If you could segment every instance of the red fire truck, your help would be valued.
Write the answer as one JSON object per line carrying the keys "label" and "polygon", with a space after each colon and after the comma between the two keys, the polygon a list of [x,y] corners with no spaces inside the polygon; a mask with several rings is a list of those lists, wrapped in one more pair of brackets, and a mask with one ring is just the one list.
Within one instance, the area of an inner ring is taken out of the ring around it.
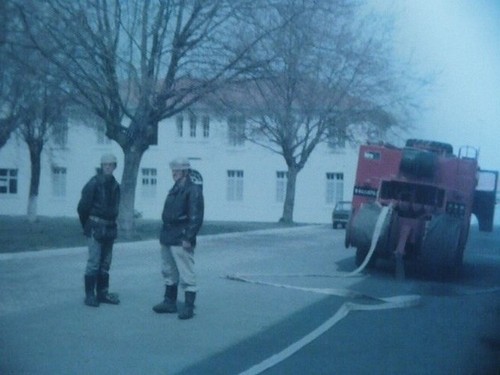
{"label": "red fire truck", "polygon": [[[492,231],[498,172],[481,170],[478,165],[478,150],[469,146],[461,147],[456,156],[450,144],[409,138],[402,149],[388,144],[367,144],[360,147],[353,197],[352,213],[346,228],[345,246],[356,248],[356,265],[361,265],[369,254],[368,266],[374,266],[378,257],[396,259],[396,272],[404,276],[404,261],[412,259],[417,260],[426,267],[438,272],[454,272],[460,269],[469,232],[471,213],[476,215],[480,231]],[[388,207],[377,231],[375,227],[384,207]]]}

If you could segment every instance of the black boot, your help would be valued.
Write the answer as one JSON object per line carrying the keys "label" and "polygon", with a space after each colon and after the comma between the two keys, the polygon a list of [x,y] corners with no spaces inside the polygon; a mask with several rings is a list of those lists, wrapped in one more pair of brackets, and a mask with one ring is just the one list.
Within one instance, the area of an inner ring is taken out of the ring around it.
{"label": "black boot", "polygon": [[96,276],[92,275],[85,275],[84,279],[85,285],[85,299],[84,301],[85,305],[94,307],[98,307],[99,303],[95,294],[96,278],[97,280]]}
{"label": "black boot", "polygon": [[114,293],[108,293],[109,283],[109,274],[99,274],[97,278],[97,298],[98,302],[103,303],[118,305],[120,302],[118,294]]}
{"label": "black boot", "polygon": [[177,313],[177,301],[178,289],[177,285],[167,285],[165,289],[164,300],[160,303],[154,306],[153,309],[156,313]]}
{"label": "black boot", "polygon": [[197,293],[188,291],[186,292],[185,293],[185,302],[182,310],[178,313],[178,318],[183,320],[190,319],[194,316],[194,305],[196,294]]}

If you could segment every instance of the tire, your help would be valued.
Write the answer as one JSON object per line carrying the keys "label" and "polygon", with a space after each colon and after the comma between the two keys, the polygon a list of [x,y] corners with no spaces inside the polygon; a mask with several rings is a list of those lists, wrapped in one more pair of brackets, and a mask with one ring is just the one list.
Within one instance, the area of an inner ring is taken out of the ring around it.
{"label": "tire", "polygon": [[347,250],[351,245],[351,241],[350,234],[351,230],[350,230],[352,222],[352,221],[350,218],[347,224],[345,228],[346,228],[344,236],[344,245]]}
{"label": "tire", "polygon": [[461,236],[458,248],[455,254],[454,260],[457,271],[461,270],[461,269],[463,265],[463,257],[465,249],[468,239],[470,227],[470,220],[462,229]]}
{"label": "tire", "polygon": [[462,220],[447,214],[441,214],[433,217],[429,223],[427,231],[424,237],[420,254],[422,264],[424,271],[429,273],[433,276],[444,275],[448,276],[459,273],[463,257],[464,241],[462,235]]}

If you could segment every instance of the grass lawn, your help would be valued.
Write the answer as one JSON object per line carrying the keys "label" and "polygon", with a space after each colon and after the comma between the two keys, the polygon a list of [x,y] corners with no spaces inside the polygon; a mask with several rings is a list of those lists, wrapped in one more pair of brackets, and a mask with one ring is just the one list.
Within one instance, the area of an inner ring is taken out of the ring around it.
{"label": "grass lawn", "polygon": [[[39,217],[36,222],[30,223],[25,216],[12,216],[0,215],[0,253],[4,253],[41,250],[45,249],[86,246],[86,239],[83,235],[78,218],[58,217]],[[287,225],[279,223],[247,222],[205,222],[199,235],[237,232],[286,227]],[[137,234],[134,241],[142,240],[157,239],[161,224],[161,220],[138,219],[136,224]],[[117,242],[123,241],[119,235]]]}

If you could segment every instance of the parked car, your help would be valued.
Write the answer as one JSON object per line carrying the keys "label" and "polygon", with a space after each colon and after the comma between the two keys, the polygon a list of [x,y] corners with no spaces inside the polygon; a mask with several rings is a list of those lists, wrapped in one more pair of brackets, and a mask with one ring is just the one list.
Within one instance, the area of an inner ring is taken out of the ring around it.
{"label": "parked car", "polygon": [[333,229],[337,229],[339,227],[345,228],[349,219],[351,213],[352,207],[352,201],[338,201],[335,206],[332,213],[332,223]]}

